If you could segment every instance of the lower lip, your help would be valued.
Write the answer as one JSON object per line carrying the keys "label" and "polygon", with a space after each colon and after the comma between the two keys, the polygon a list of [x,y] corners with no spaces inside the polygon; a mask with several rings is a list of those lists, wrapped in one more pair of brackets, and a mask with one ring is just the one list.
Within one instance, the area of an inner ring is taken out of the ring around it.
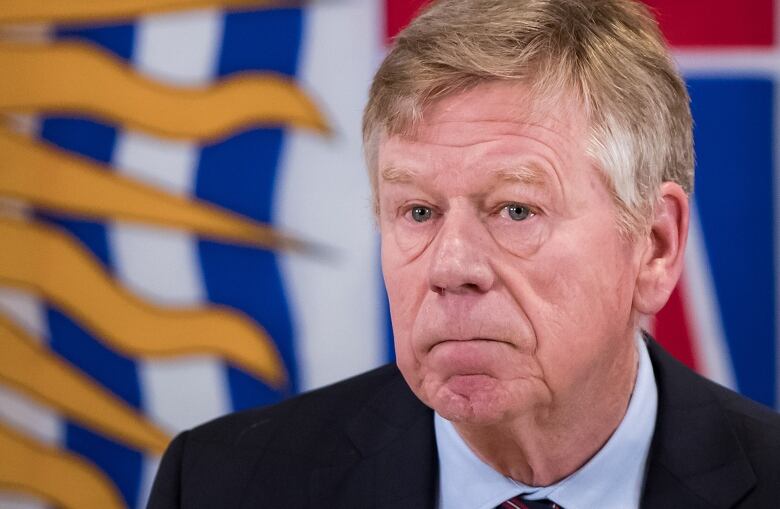
{"label": "lower lip", "polygon": [[476,339],[460,340],[446,340],[435,343],[431,349],[441,350],[454,349],[462,350],[473,349],[474,351],[478,351],[487,348],[499,347],[500,345],[504,345],[508,344],[504,341],[480,338],[474,338]]}
{"label": "lower lip", "polygon": [[474,339],[456,340],[442,340],[434,344],[431,349],[443,347],[468,347],[495,344],[502,344],[507,342],[499,340],[484,338],[472,338]]}

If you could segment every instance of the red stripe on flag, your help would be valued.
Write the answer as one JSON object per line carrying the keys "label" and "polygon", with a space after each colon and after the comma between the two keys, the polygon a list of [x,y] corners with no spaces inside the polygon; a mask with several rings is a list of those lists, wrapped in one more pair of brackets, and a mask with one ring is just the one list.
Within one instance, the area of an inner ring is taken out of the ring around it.
{"label": "red stripe on flag", "polygon": [[762,0],[738,1],[732,0],[643,0],[654,9],[662,30],[673,46],[770,46],[774,44],[774,0]]}
{"label": "red stripe on flag", "polygon": [[426,3],[427,4],[430,0],[386,0],[386,37],[388,42],[404,28]]}
{"label": "red stripe on flag", "polygon": [[654,328],[654,335],[660,344],[675,357],[692,369],[697,368],[693,345],[693,339],[685,308],[686,297],[682,286],[678,284],[666,305],[656,316]]}
{"label": "red stripe on flag", "polygon": [[[774,42],[774,0],[753,0],[740,2],[732,0],[643,0],[654,9],[665,34],[673,46],[771,46]],[[386,0],[386,35],[388,41],[407,25],[412,18],[428,0]]]}

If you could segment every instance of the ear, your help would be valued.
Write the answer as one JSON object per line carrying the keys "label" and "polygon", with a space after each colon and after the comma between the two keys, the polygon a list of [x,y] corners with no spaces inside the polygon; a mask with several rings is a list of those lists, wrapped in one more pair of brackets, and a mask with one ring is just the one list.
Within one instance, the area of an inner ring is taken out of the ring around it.
{"label": "ear", "polygon": [[678,184],[671,182],[664,182],[661,187],[661,197],[656,205],[649,233],[644,243],[646,247],[641,257],[634,295],[634,309],[643,314],[652,315],[658,312],[665,305],[679,278],[682,270],[689,225],[689,202],[687,194]]}

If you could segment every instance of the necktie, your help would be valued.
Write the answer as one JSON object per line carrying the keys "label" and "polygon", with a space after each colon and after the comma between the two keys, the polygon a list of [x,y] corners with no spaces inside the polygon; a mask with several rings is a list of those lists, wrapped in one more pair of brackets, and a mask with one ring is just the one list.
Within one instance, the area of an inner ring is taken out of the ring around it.
{"label": "necktie", "polygon": [[563,509],[558,505],[546,499],[542,500],[526,500],[518,496],[502,503],[497,509]]}

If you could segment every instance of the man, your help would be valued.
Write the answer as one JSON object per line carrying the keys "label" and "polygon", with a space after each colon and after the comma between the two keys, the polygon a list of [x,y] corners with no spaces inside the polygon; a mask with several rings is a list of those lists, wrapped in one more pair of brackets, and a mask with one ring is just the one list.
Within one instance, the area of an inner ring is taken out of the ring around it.
{"label": "man", "polygon": [[627,0],[442,0],[423,13],[401,34],[375,77],[364,119],[364,137],[382,241],[382,263],[390,302],[398,366],[389,366],[269,408],[229,416],[181,435],[172,443],[162,463],[149,507],[492,508],[496,507],[631,508],[768,508],[780,505],[780,418],[774,413],[700,378],[673,360],[639,328],[643,320],[662,308],[680,276],[688,226],[688,197],[693,185],[692,134],[687,94],[651,17],[641,5]]}

